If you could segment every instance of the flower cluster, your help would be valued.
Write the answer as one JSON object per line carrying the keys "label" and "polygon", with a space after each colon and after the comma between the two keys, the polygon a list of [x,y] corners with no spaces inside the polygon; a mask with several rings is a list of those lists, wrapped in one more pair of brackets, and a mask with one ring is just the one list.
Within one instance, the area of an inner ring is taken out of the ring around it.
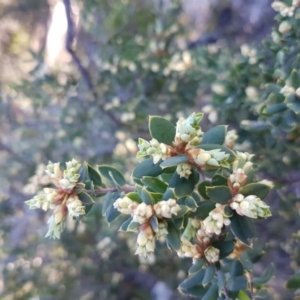
{"label": "flower cluster", "polygon": [[271,5],[274,10],[279,12],[283,17],[291,17],[293,16],[296,9],[299,5],[299,1],[297,0],[293,0],[292,5],[293,6],[289,6],[282,2],[277,0],[273,2],[272,5]]}
{"label": "flower cluster", "polygon": [[203,134],[203,133],[199,125],[199,123],[203,117],[203,113],[192,113],[187,119],[181,118],[178,121],[176,127],[176,132],[174,145],[178,145],[183,142],[184,143],[188,144],[190,146],[196,146],[200,144]]}
{"label": "flower cluster", "polygon": [[150,253],[154,252],[155,246],[155,241],[154,236],[152,232],[151,228],[148,227],[147,229],[139,232],[137,239],[137,248],[135,254],[140,255],[145,257],[149,255],[149,253]]}
{"label": "flower cluster", "polygon": [[123,214],[132,214],[133,212],[133,208],[136,207],[136,202],[133,201],[129,198],[125,196],[126,197],[120,198],[119,198],[115,201],[113,205],[115,209],[116,209],[122,213]]}
{"label": "flower cluster", "polygon": [[204,220],[203,221],[203,228],[206,234],[214,234],[218,235],[221,234],[222,229],[224,225],[227,226],[230,224],[230,219],[226,216],[224,212],[224,208],[225,206],[220,204],[216,204],[216,208],[210,212],[208,217]]}
{"label": "flower cluster", "polygon": [[199,258],[201,255],[199,251],[198,250],[198,246],[194,244],[193,244],[189,241],[184,239],[184,240],[181,241],[181,245],[179,251],[178,249],[177,253],[179,257],[184,257]]}
{"label": "flower cluster", "polygon": [[230,207],[236,211],[239,215],[244,216],[244,215],[251,218],[259,218],[257,217],[265,218],[271,216],[271,213],[268,205],[255,195],[250,195],[246,197],[245,197],[241,194],[237,194],[237,195],[233,197],[231,204],[230,202]]}
{"label": "flower cluster", "polygon": [[172,218],[172,215],[177,215],[177,212],[180,211],[181,208],[180,207],[174,199],[170,199],[166,201],[161,201],[154,205],[153,208],[157,217],[160,218]]}
{"label": "flower cluster", "polygon": [[217,262],[219,259],[220,250],[212,246],[211,246],[207,248],[206,249],[204,252],[205,258],[206,258],[208,262],[213,263]]}
{"label": "flower cluster", "polygon": [[65,218],[68,213],[70,217],[78,217],[85,214],[85,209],[83,204],[78,197],[74,190],[80,175],[78,172],[81,166],[74,158],[73,160],[66,163],[66,168],[63,173],[60,168],[60,163],[55,163],[49,162],[45,170],[52,182],[57,188],[44,188],[42,192],[31,199],[25,202],[29,207],[31,209],[41,208],[46,211],[50,208],[53,209],[53,215],[48,219],[49,228],[46,237],[53,238],[59,238],[63,228]]}
{"label": "flower cluster", "polygon": [[191,165],[187,163],[182,163],[184,164],[179,164],[176,169],[177,175],[178,173],[180,177],[184,177],[184,178],[188,179],[189,177],[192,173],[192,167]]}
{"label": "flower cluster", "polygon": [[140,205],[139,203],[133,211],[132,218],[133,216],[133,221],[141,224],[145,223],[153,214],[152,206],[150,205],[146,205],[145,203],[141,203]]}
{"label": "flower cluster", "polygon": [[169,146],[166,145],[162,143],[160,143],[155,139],[153,139],[149,142],[141,138],[139,138],[138,146],[139,150],[137,154],[138,159],[139,157],[148,156],[148,155],[153,157],[153,161],[155,165],[157,163],[161,160],[164,160],[169,157]]}
{"label": "flower cluster", "polygon": [[229,163],[227,161],[230,155],[219,149],[216,149],[207,151],[202,149],[192,149],[188,151],[188,153],[191,158],[198,166],[202,167],[206,166],[217,167],[222,167],[227,168],[229,167]]}

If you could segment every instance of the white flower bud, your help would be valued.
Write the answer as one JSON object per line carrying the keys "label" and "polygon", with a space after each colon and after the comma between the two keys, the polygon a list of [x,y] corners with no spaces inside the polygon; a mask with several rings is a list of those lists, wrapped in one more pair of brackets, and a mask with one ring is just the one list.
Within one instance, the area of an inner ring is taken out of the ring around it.
{"label": "white flower bud", "polygon": [[152,215],[153,214],[152,210],[152,206],[150,205],[146,205],[145,203],[141,203],[134,209],[133,214],[133,221],[142,224],[146,222]]}
{"label": "white flower bud", "polygon": [[172,218],[172,215],[177,215],[177,212],[180,211],[181,208],[180,207],[174,199],[170,199],[166,201],[161,201],[157,203],[153,206],[153,208],[157,217],[160,218]]}
{"label": "white flower bud", "polygon": [[154,252],[155,247],[155,243],[154,236],[151,234],[146,234],[148,233],[144,231],[140,231],[137,238],[137,248],[135,253],[136,255],[140,255],[146,257],[151,253]]}
{"label": "white flower bud", "polygon": [[281,87],[280,93],[284,95],[286,97],[287,97],[292,94],[295,94],[295,89],[293,87],[286,85],[282,88]]}
{"label": "white flower bud", "polygon": [[120,198],[119,198],[115,201],[113,205],[115,209],[116,209],[122,213],[123,214],[132,214],[134,205],[134,201],[133,201],[129,198],[125,196],[126,197]]}
{"label": "white flower bud", "polygon": [[190,164],[184,163],[185,164],[181,164],[177,166],[176,171],[178,175],[179,173],[180,177],[184,177],[184,178],[188,179],[192,172],[191,170],[192,168]]}
{"label": "white flower bud", "polygon": [[179,257],[184,257],[199,258],[200,256],[200,254],[197,249],[196,245],[193,245],[190,241],[186,240],[182,240],[181,246],[177,253]]}
{"label": "white flower bud", "polygon": [[213,263],[217,262],[219,259],[220,250],[212,246],[211,246],[207,248],[204,252],[205,257],[208,262]]}

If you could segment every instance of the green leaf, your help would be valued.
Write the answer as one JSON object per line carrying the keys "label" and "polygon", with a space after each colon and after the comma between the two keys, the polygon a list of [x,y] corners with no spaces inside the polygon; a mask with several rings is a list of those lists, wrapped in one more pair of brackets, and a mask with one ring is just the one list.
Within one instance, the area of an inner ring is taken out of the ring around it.
{"label": "green leaf", "polygon": [[224,274],[221,270],[219,270],[217,271],[218,287],[218,294],[221,295],[221,294],[226,282]]}
{"label": "green leaf", "polygon": [[221,204],[226,204],[232,199],[232,195],[230,189],[226,186],[215,186],[213,187],[206,187],[206,192],[208,196],[213,202]]}
{"label": "green leaf", "polygon": [[142,179],[142,183],[149,188],[155,192],[162,193],[164,193],[166,190],[168,186],[166,183],[157,178],[148,176],[144,176]]}
{"label": "green leaf", "polygon": [[94,203],[95,202],[92,197],[88,194],[84,192],[80,192],[82,193],[78,194],[78,198],[81,200],[84,205],[89,205]]}
{"label": "green leaf", "polygon": [[284,103],[277,103],[279,104],[275,104],[265,107],[262,112],[263,114],[272,115],[278,113],[280,113],[287,109],[287,105]]}
{"label": "green leaf", "polygon": [[202,181],[198,186],[198,191],[199,193],[204,199],[209,200],[209,197],[208,197],[206,188],[211,186],[211,182],[206,180],[204,181]]}
{"label": "green leaf", "polygon": [[173,216],[174,219],[183,217],[184,215],[190,211],[188,207],[184,205],[179,205],[180,207],[180,211],[179,211],[176,213],[178,214]]}
{"label": "green leaf", "polygon": [[204,266],[205,262],[205,258],[199,258],[201,259],[196,259],[193,264],[190,268],[188,272],[190,274],[196,273],[198,271]]}
{"label": "green leaf", "polygon": [[186,155],[179,155],[172,157],[168,158],[161,163],[160,166],[160,167],[164,169],[165,168],[179,165],[180,164],[184,163],[188,160],[188,156]]}
{"label": "green leaf", "polygon": [[260,289],[257,293],[256,292],[255,299],[267,299],[265,298],[271,299],[269,298],[270,296],[270,295],[267,289],[263,288],[264,289]]}
{"label": "green leaf", "polygon": [[203,299],[202,298],[208,290],[209,289],[208,285],[207,287],[196,285],[190,288],[186,289],[184,289],[179,287],[179,289],[183,294],[190,295],[197,297],[199,297],[199,299]]}
{"label": "green leaf", "polygon": [[102,184],[102,182],[100,174],[98,171],[88,164],[87,163],[88,172],[90,180],[93,181],[95,187],[100,187]]}
{"label": "green leaf", "polygon": [[253,279],[253,283],[255,287],[257,287],[268,282],[272,277],[274,273],[275,269],[273,264],[270,264],[259,277],[254,277]]}
{"label": "green leaf", "polygon": [[[289,109],[290,109],[297,114],[299,114],[300,112],[300,100],[297,101],[299,102],[288,103],[287,105]],[[288,131],[290,130],[285,130]]]}
{"label": "green leaf", "polygon": [[202,283],[204,286],[211,282],[211,281],[213,278],[215,274],[216,269],[214,264],[211,264],[206,267],[204,278],[203,277]]}
{"label": "green leaf", "polygon": [[215,281],[215,283],[212,283],[210,287],[206,293],[203,297],[202,300],[214,300],[218,298],[218,285]]}
{"label": "green leaf", "polygon": [[237,298],[239,300],[251,300],[251,298],[243,291],[239,291]]}
{"label": "green leaf", "polygon": [[84,182],[88,180],[89,180],[88,169],[87,164],[88,163],[84,162],[81,167],[79,171],[79,175],[80,175],[78,179],[78,182]]}
{"label": "green leaf", "polygon": [[293,276],[289,278],[285,284],[285,287],[288,289],[299,289],[300,287],[300,275],[293,275]]}
{"label": "green leaf", "polygon": [[245,269],[249,271],[252,271],[253,269],[253,263],[250,258],[247,252],[245,251],[241,254],[240,259],[240,260],[244,268]]}
{"label": "green leaf", "polygon": [[204,220],[215,207],[216,204],[212,201],[203,201],[198,204],[198,207],[196,211],[191,213],[191,217],[194,217],[201,220]]}
{"label": "green leaf", "polygon": [[229,154],[229,157],[227,161],[230,163],[236,160],[236,155],[233,151],[226,147],[221,145],[215,144],[202,144],[197,147],[207,151],[212,150],[219,149],[227,154]]}
{"label": "green leaf", "polygon": [[225,138],[227,130],[227,126],[221,125],[212,128],[205,133],[204,134],[200,145],[207,144],[216,144],[223,145]]}
{"label": "green leaf", "polygon": [[221,259],[225,258],[230,254],[231,254],[234,248],[235,244],[233,241],[214,241],[212,245],[216,248],[220,250],[219,259]]}
{"label": "green leaf", "polygon": [[181,283],[180,282],[179,288],[182,289],[188,289],[196,285],[201,283],[204,277],[206,270],[204,269],[202,269],[198,271],[189,276]]}
{"label": "green leaf", "polygon": [[248,218],[244,216],[241,216],[234,212],[233,216],[230,218],[231,222],[230,226],[233,233],[237,238],[245,244],[251,246],[253,238],[254,238],[254,231],[253,222]]}
{"label": "green leaf", "polygon": [[157,232],[158,230],[158,220],[156,216],[152,216],[150,219],[150,224],[154,232]]}
{"label": "green leaf", "polygon": [[212,179],[211,184],[213,186],[227,186],[227,178],[219,174],[215,174]]}
{"label": "green leaf", "polygon": [[167,245],[172,248],[176,251],[178,251],[179,250],[181,245],[180,234],[179,230],[177,230],[177,229],[172,221],[173,220],[167,220],[168,228],[168,234],[166,238]]}
{"label": "green leaf", "polygon": [[137,231],[138,227],[139,229],[140,223],[132,221],[131,221],[127,228],[127,231],[133,231],[133,232]]}
{"label": "green leaf", "polygon": [[127,194],[126,193],[126,197],[127,197],[133,201],[138,203],[142,203],[142,200],[140,196],[137,192],[131,192]]}
{"label": "green leaf", "polygon": [[113,206],[113,204],[115,200],[113,194],[110,192],[105,195],[102,207],[102,214],[104,217],[108,209],[112,204]]}
{"label": "green leaf", "polygon": [[161,174],[163,171],[160,166],[160,163],[154,164],[153,162],[153,158],[148,158],[137,165],[133,172],[132,177],[138,179],[143,177],[144,176],[150,176],[155,177]]}
{"label": "green leaf", "polygon": [[175,193],[174,188],[168,188],[163,195],[162,200],[176,199],[176,197]]}
{"label": "green leaf", "polygon": [[266,84],[266,88],[268,92],[271,92],[276,94],[279,93],[282,88],[283,87],[275,84]]}
{"label": "green leaf", "polygon": [[295,90],[300,87],[300,78],[298,72],[294,69],[290,75],[290,76],[287,81],[288,81],[288,82]]}
{"label": "green leaf", "polygon": [[120,214],[120,212],[116,209],[115,209],[113,205],[111,205],[106,212],[106,219],[108,223],[110,223],[117,218]]}
{"label": "green leaf", "polygon": [[172,146],[173,142],[175,138],[176,131],[175,127],[171,122],[164,118],[159,116],[150,116],[149,119],[149,130],[152,138],[156,139],[159,143],[163,143]]}
{"label": "green leaf", "polygon": [[237,292],[237,291],[246,289],[247,287],[248,282],[246,276],[244,275],[240,275],[242,276],[231,277],[226,285],[227,289],[230,291]]}
{"label": "green leaf", "polygon": [[196,211],[198,206],[196,202],[192,196],[189,196],[185,197],[185,198],[183,202],[191,211]]}
{"label": "green leaf", "polygon": [[112,183],[114,184],[116,182],[119,186],[123,186],[127,183],[126,182],[121,172],[115,168],[105,165],[101,165],[97,167],[102,176],[104,177]]}
{"label": "green leaf", "polygon": [[259,183],[251,183],[246,185],[239,190],[239,194],[240,193],[245,196],[254,195],[261,199],[265,198],[268,194],[270,190],[270,186],[269,188],[267,185]]}
{"label": "green leaf", "polygon": [[192,174],[190,175],[188,179],[181,177],[175,172],[172,177],[169,183],[169,186],[174,189],[176,195],[178,198],[190,195],[193,191],[199,179],[199,175],[197,171],[193,170],[192,169]]}
{"label": "green leaf", "polygon": [[141,192],[141,197],[143,202],[148,205],[154,205],[155,203],[154,199],[153,198],[150,193],[145,189],[147,188],[143,188]]}
{"label": "green leaf", "polygon": [[231,278],[244,275],[244,270],[242,265],[240,261],[238,260],[233,260],[231,264],[230,271],[230,276]]}
{"label": "green leaf", "polygon": [[122,222],[124,223],[120,226],[119,231],[123,231],[126,232],[128,227],[132,220],[132,217],[128,218],[125,222]]}

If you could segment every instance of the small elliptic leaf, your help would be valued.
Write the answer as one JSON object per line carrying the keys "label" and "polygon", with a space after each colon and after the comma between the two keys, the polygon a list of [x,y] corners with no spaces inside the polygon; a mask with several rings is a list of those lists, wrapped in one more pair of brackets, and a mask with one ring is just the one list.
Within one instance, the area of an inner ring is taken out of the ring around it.
{"label": "small elliptic leaf", "polygon": [[196,211],[196,210],[198,206],[196,202],[192,196],[187,196],[186,198],[185,196],[184,203],[191,211]]}
{"label": "small elliptic leaf", "polygon": [[157,232],[158,230],[158,220],[156,216],[152,216],[150,219],[150,224],[154,232]]}
{"label": "small elliptic leaf", "polygon": [[174,188],[175,193],[178,198],[190,195],[193,191],[199,179],[199,173],[193,170],[191,175],[190,175],[188,179],[181,177],[175,172],[172,177],[169,183],[170,187]]}
{"label": "small elliptic leaf", "polygon": [[230,272],[230,276],[231,278],[244,275],[244,270],[242,265],[240,261],[238,260],[234,260],[231,264]]}
{"label": "small elliptic leaf", "polygon": [[126,182],[121,172],[115,168],[107,165],[99,165],[98,168],[99,171],[103,177],[104,177],[113,184],[117,183],[119,186],[123,186],[127,183]]}
{"label": "small elliptic leaf", "polygon": [[268,194],[270,190],[270,187],[264,184],[260,183],[251,183],[246,185],[239,190],[240,193],[245,196],[254,195],[261,199],[265,198]]}
{"label": "small elliptic leaf", "polygon": [[120,212],[111,205],[106,212],[106,219],[108,223],[110,223],[117,218],[120,214]]}
{"label": "small elliptic leaf", "polygon": [[206,192],[208,196],[213,202],[221,204],[226,204],[232,199],[232,195],[230,189],[226,186],[214,186],[212,187],[206,187]]}
{"label": "small elliptic leaf", "polygon": [[162,168],[160,166],[160,162],[159,162],[156,164],[153,163],[153,158],[148,158],[137,165],[133,172],[132,177],[135,178],[139,179],[143,177],[144,176],[151,176],[155,177],[159,175],[163,172]]}
{"label": "small elliptic leaf", "polygon": [[214,300],[218,298],[218,286],[217,282],[213,282],[215,283],[212,283],[205,295],[203,296],[202,300]]}
{"label": "small elliptic leaf", "polygon": [[142,188],[141,193],[141,197],[143,202],[148,205],[154,205],[155,203],[154,199],[153,198],[149,192],[144,188]]}
{"label": "small elliptic leaf", "polygon": [[299,289],[300,287],[300,275],[293,275],[293,276],[289,278],[285,284],[285,285],[287,289]]}
{"label": "small elliptic leaf", "polygon": [[149,119],[149,130],[152,138],[156,139],[159,143],[163,143],[172,146],[172,144],[175,138],[176,131],[175,127],[171,122],[164,118],[159,116],[150,116]]}
{"label": "small elliptic leaf", "polygon": [[203,267],[205,263],[205,259],[203,258],[199,259],[196,259],[193,263],[193,264],[190,268],[188,272],[190,274],[192,274],[198,271]]}
{"label": "small elliptic leaf", "polygon": [[174,188],[168,188],[163,195],[162,200],[176,199],[176,197],[175,193]]}
{"label": "small elliptic leaf", "polygon": [[273,264],[270,264],[263,272],[261,276],[253,278],[253,283],[255,287],[257,287],[268,282],[272,277],[274,273],[275,269]]}
{"label": "small elliptic leaf", "polygon": [[133,232],[137,231],[137,230],[140,225],[138,222],[131,221],[127,228],[127,231],[133,231]]}
{"label": "small elliptic leaf", "polygon": [[224,274],[221,270],[218,270],[217,272],[218,288],[218,292],[219,296],[220,296],[224,287],[226,282]]}
{"label": "small elliptic leaf", "polygon": [[102,214],[104,217],[108,209],[112,204],[113,206],[113,204],[115,200],[113,194],[109,192],[105,195],[102,207]]}
{"label": "small elliptic leaf", "polygon": [[221,125],[212,128],[206,132],[204,134],[201,143],[201,145],[206,144],[216,144],[223,145],[225,138],[227,130],[227,126]]}
{"label": "small elliptic leaf", "polygon": [[215,274],[216,269],[215,266],[216,265],[210,264],[212,265],[208,265],[206,268],[204,277],[202,281],[202,283],[205,287],[208,283],[210,283],[213,278]]}
{"label": "small elliptic leaf", "polygon": [[172,248],[176,251],[178,251],[179,250],[181,245],[180,234],[179,230],[176,227],[173,223],[172,220],[169,220],[167,221],[168,225],[168,234],[166,238],[167,245]]}
{"label": "small elliptic leaf", "polygon": [[237,300],[251,300],[251,298],[243,291],[239,291],[237,298]]}
{"label": "small elliptic leaf", "polygon": [[209,197],[208,197],[206,188],[211,186],[211,182],[206,180],[204,181],[202,181],[198,186],[198,191],[201,196],[206,200],[209,200]]}
{"label": "small elliptic leaf", "polygon": [[120,226],[119,231],[123,231],[126,232],[128,227],[132,220],[131,216],[130,218],[129,218],[124,222],[122,222],[124,223]]}
{"label": "small elliptic leaf", "polygon": [[248,218],[244,216],[241,216],[234,212],[232,217],[230,218],[231,222],[230,226],[233,233],[237,238],[245,244],[249,246],[251,246],[253,238],[254,238],[254,233],[253,222]]}
{"label": "small elliptic leaf", "polygon": [[92,182],[93,182],[95,187],[100,187],[102,184],[102,182],[100,174],[98,171],[88,164],[87,163],[88,173],[89,177]]}
{"label": "small elliptic leaf", "polygon": [[78,182],[84,182],[88,180],[89,180],[88,169],[87,164],[88,163],[84,162],[81,167],[79,171],[79,175],[80,175],[78,179]]}
{"label": "small elliptic leaf", "polygon": [[177,212],[177,215],[174,215],[173,218],[180,218],[184,216],[184,215],[190,211],[189,207],[188,207],[184,205],[179,205],[180,207],[180,211]]}
{"label": "small elliptic leaf", "polygon": [[206,287],[202,286],[196,285],[190,288],[186,289],[184,289],[179,287],[179,291],[184,294],[189,295],[196,297],[200,298],[198,299],[202,299],[202,298],[208,290],[209,288],[209,286]]}
{"label": "small elliptic leaf", "polygon": [[213,186],[227,186],[227,178],[219,174],[215,174],[212,179],[211,184]]}
{"label": "small elliptic leaf", "polygon": [[180,282],[179,288],[182,289],[188,289],[196,285],[201,283],[204,277],[205,273],[205,269],[200,269],[200,270],[187,277],[181,284]]}
{"label": "small elliptic leaf", "polygon": [[237,291],[246,289],[247,287],[248,282],[246,276],[244,275],[240,275],[242,276],[231,277],[226,285],[227,289],[230,291],[237,292]]}
{"label": "small elliptic leaf", "polygon": [[232,241],[214,241],[212,246],[220,250],[219,259],[221,259],[225,258],[229,255],[231,254],[234,249],[235,243]]}
{"label": "small elliptic leaf", "polygon": [[126,197],[127,197],[133,201],[138,203],[142,203],[142,200],[140,196],[137,192],[131,192],[127,194],[126,193]]}
{"label": "small elliptic leaf", "polygon": [[94,203],[95,202],[92,197],[88,194],[84,192],[80,192],[82,193],[78,194],[78,197],[84,205],[89,205]]}
{"label": "small elliptic leaf", "polygon": [[212,201],[203,201],[198,204],[198,207],[196,211],[191,213],[191,217],[194,217],[201,220],[204,220],[215,207],[216,203],[215,203]]}
{"label": "small elliptic leaf", "polygon": [[164,169],[165,168],[179,165],[180,164],[185,163],[188,159],[187,155],[179,155],[172,157],[168,158],[165,160],[160,164],[160,167]]}
{"label": "small elliptic leaf", "polygon": [[294,69],[290,75],[290,76],[287,81],[289,82],[289,83],[295,90],[300,87],[300,78],[298,72]]}
{"label": "small elliptic leaf", "polygon": [[166,183],[155,177],[145,176],[142,179],[142,183],[150,189],[154,191],[154,192],[163,193],[165,192],[168,186]]}

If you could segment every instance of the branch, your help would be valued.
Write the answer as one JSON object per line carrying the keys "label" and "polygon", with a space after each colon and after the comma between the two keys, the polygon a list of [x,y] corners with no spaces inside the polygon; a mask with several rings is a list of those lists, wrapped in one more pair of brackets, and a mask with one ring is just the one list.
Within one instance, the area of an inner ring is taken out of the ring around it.
{"label": "branch", "polygon": [[[63,1],[65,8],[68,27],[67,31],[66,42],[66,49],[71,56],[81,75],[88,89],[90,90],[93,97],[96,102],[98,102],[98,96],[93,84],[92,79],[88,71],[83,65],[80,60],[74,49],[74,40],[76,35],[75,28],[74,20],[73,19],[71,5],[70,0],[63,0]],[[112,114],[109,112],[104,110],[100,104],[99,108],[102,112],[108,116],[115,124],[116,125],[120,127],[120,126],[124,124]]]}
{"label": "branch", "polygon": [[135,191],[136,187],[134,186],[127,186],[123,187],[120,188],[118,187],[112,188],[104,188],[93,190],[95,191],[89,190],[85,190],[85,192],[87,192],[89,194],[95,193],[97,195],[104,195],[110,192],[114,192],[121,191],[126,193],[130,192]]}

